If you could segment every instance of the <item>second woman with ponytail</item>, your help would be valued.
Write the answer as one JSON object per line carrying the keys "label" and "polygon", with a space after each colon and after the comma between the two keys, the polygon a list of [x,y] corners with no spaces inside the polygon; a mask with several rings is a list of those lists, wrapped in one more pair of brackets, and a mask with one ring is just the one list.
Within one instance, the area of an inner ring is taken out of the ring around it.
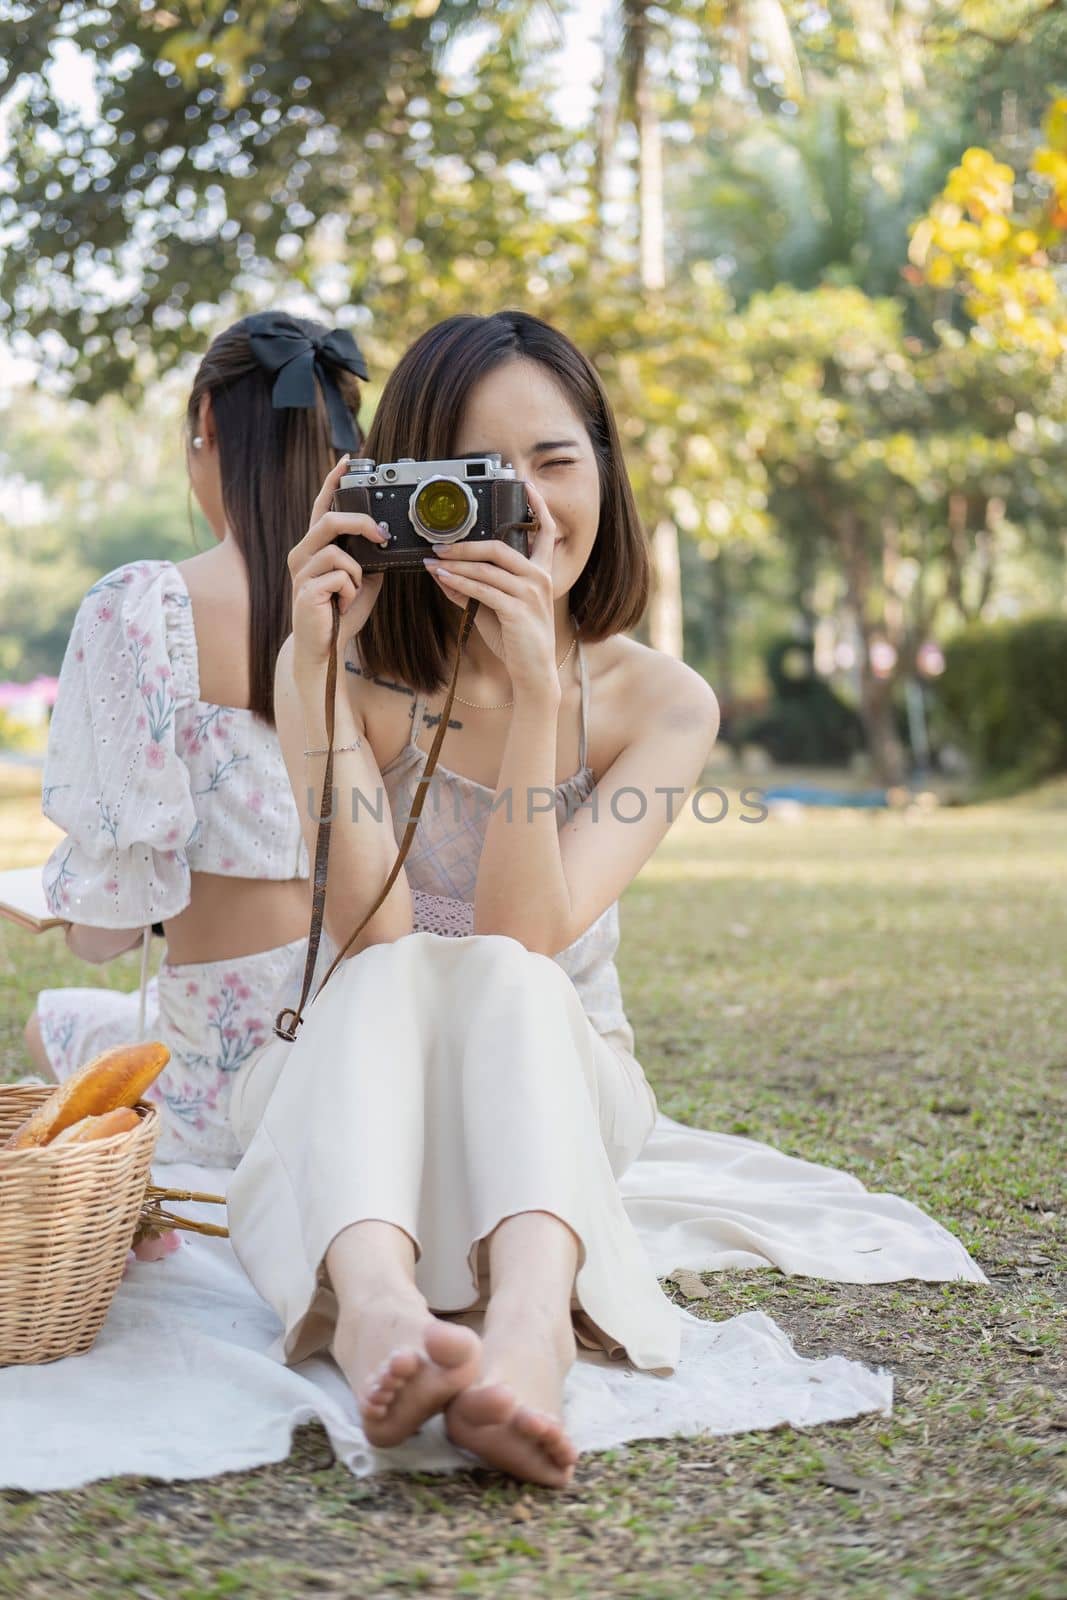
{"label": "second woman with ponytail", "polygon": [[276,658],[292,624],[288,556],[306,532],[307,507],[337,458],[360,447],[358,380],[368,374],[349,333],[277,311],[246,317],[217,335],[198,366],[185,411],[184,442],[190,484],[215,537],[214,546],[179,563],[145,558],[103,575],[81,602],[63,663],[44,772],[43,810],[64,831],[43,872],[51,911],[68,920],[67,947],[90,963],[102,963],[149,940],[153,924],[167,939],[159,976],[132,993],[97,987],[44,990],[25,1031],[37,1069],[61,1081],[92,1056],[114,1044],[155,1037],[169,1046],[172,1059],[151,1092],[162,1113],[159,1159],[231,1165],[239,1154],[227,1120],[235,1072],[252,1061],[271,1035],[273,991],[306,938],[310,904],[308,855],[275,728],[273,689]]}

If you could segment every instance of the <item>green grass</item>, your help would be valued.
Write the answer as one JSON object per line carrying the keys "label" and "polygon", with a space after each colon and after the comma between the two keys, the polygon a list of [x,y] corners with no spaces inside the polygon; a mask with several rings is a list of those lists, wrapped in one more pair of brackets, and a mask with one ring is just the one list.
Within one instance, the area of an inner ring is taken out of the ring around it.
{"label": "green grass", "polygon": [[[833,812],[751,825],[681,820],[623,901],[620,973],[640,1055],[666,1113],[700,1125],[749,1134],[912,1199],[956,1232],[983,1264],[992,1284],[852,1286],[737,1272],[706,1276],[714,1297],[692,1308],[716,1319],[760,1306],[809,1354],[841,1353],[888,1366],[896,1380],[894,1416],[721,1439],[652,1442],[586,1457],[566,1494],[523,1488],[489,1472],[357,1480],[335,1464],[319,1429],[302,1429],[285,1464],[187,1485],[124,1479],[58,1495],[0,1494],[0,1597],[65,1597],[378,1596],[725,1597],[829,1595],[1043,1600],[1067,1594],[1067,1398],[1064,1392],[1064,1082],[1067,1063],[1067,788],[1054,785],[996,806],[891,813]],[[58,939],[0,931],[0,1078],[25,1071],[20,1029],[39,986],[99,982],[135,987],[136,956],[93,970],[70,961]],[[52,836],[26,793],[0,800],[0,862],[35,861]]]}

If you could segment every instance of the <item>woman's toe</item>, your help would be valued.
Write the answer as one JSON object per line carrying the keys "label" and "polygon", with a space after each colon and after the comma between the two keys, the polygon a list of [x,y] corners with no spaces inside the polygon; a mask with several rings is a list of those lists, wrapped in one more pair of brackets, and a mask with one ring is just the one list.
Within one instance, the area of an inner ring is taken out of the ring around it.
{"label": "woman's toe", "polygon": [[425,1337],[425,1351],[430,1360],[443,1369],[448,1371],[479,1360],[481,1352],[481,1341],[472,1329],[459,1325],[454,1325],[443,1322],[435,1322],[428,1330]]}
{"label": "woman's toe", "polygon": [[527,1407],[519,1406],[513,1415],[512,1422],[517,1431],[533,1442],[540,1443],[544,1441],[556,1425],[550,1416]]}
{"label": "woman's toe", "polygon": [[517,1432],[539,1447],[554,1464],[561,1469],[573,1466],[577,1460],[577,1452],[567,1435],[561,1421],[551,1415],[520,1406],[515,1413],[512,1422]]}
{"label": "woman's toe", "polygon": [[379,1417],[384,1416],[404,1388],[416,1375],[423,1364],[423,1359],[418,1351],[403,1349],[395,1352],[371,1379],[365,1392],[364,1407]]}
{"label": "woman's toe", "polygon": [[360,1402],[364,1428],[372,1445],[384,1447],[395,1445],[414,1432],[434,1413],[443,1409],[477,1377],[482,1343],[470,1329],[431,1323],[426,1330],[422,1348],[402,1347],[394,1351],[366,1383]]}
{"label": "woman's toe", "polygon": [[462,1391],[453,1403],[459,1410],[465,1422],[473,1426],[489,1426],[506,1422],[516,1409],[516,1399],[512,1390],[504,1384],[486,1384],[482,1385],[472,1385]]}
{"label": "woman's toe", "polygon": [[425,1360],[419,1351],[409,1348],[402,1348],[393,1352],[385,1366],[384,1372],[385,1380],[397,1387],[414,1377]]}

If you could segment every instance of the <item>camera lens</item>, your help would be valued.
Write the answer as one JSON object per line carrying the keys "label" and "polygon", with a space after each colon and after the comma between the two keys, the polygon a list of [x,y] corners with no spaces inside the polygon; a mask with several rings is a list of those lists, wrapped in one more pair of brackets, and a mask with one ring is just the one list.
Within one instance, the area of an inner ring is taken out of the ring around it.
{"label": "camera lens", "polygon": [[431,542],[452,542],[466,533],[476,520],[477,510],[473,497],[463,484],[451,478],[437,477],[424,482],[413,495],[409,504],[410,520],[418,533]]}
{"label": "camera lens", "polygon": [[467,516],[468,506],[458,486],[442,480],[438,480],[424,487],[416,496],[416,513],[429,531],[441,533],[454,532]]}

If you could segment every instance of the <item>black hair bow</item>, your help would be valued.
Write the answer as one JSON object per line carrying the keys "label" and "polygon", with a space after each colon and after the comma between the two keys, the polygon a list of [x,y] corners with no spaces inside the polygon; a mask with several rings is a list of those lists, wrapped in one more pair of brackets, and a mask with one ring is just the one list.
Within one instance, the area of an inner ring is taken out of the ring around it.
{"label": "black hair bow", "polygon": [[333,373],[342,367],[365,381],[369,375],[362,353],[348,329],[336,328],[322,335],[308,335],[293,317],[283,312],[269,311],[251,315],[243,320],[254,356],[268,372],[277,375],[272,392],[273,408],[312,408],[316,402],[315,377],[321,384],[330,422],[332,443],[339,451],[358,451],[359,441],[351,413],[345,404]]}

